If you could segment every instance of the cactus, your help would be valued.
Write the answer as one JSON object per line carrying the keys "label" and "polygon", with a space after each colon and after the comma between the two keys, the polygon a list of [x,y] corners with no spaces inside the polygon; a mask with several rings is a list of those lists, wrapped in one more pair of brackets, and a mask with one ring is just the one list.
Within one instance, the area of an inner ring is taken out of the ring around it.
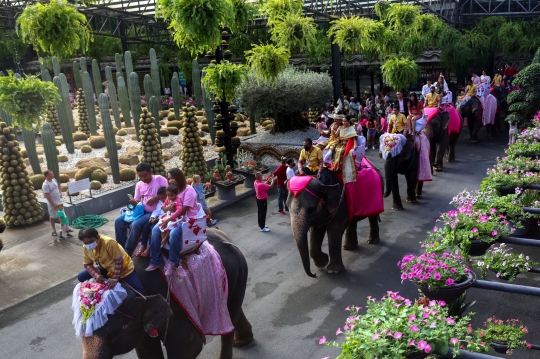
{"label": "cactus", "polygon": [[[158,131],[158,133],[160,128],[159,113],[159,102],[156,96],[152,96],[149,101],[148,103],[148,107],[149,111],[154,118],[155,122],[155,127]],[[157,138],[158,137],[159,144],[161,144],[161,138],[158,134]]]}
{"label": "cactus", "polygon": [[[157,62],[157,58],[155,50],[152,47],[149,52],[151,64],[151,70],[150,72],[153,83],[153,95],[159,98],[160,98],[161,94],[160,79],[159,70]],[[158,114],[153,114],[157,117]]]}
{"label": "cactus", "polygon": [[55,56],[53,56],[52,60],[54,76],[59,76],[59,75],[61,72],[60,65],[57,57]]}
{"label": "cactus", "polygon": [[106,80],[108,83],[112,83],[113,81],[112,73],[112,69],[108,66],[106,66],[105,71],[106,76]]}
{"label": "cactus", "polygon": [[65,112],[68,117],[68,121],[71,133],[76,132],[71,104],[69,89],[66,76],[62,73],[58,75],[62,100],[63,106],[64,104]]}
{"label": "cactus", "polygon": [[88,72],[84,72],[83,77],[83,88],[85,101],[87,109],[88,116],[88,120],[90,132],[91,135],[97,135],[97,129],[95,109],[92,83]]}
{"label": "cactus", "polygon": [[116,77],[118,80],[118,77],[123,77],[122,70],[122,65],[121,61],[120,54],[116,53],[115,55],[116,71]]}
{"label": "cactus", "polygon": [[198,62],[195,58],[192,62],[192,79],[195,95],[195,104],[198,110],[202,109],[201,108],[202,91],[201,90],[201,79],[199,67]]}
{"label": "cactus", "polygon": [[0,106],[0,117],[1,121],[5,122],[8,125],[6,126],[11,126],[12,122],[12,118],[11,115],[7,114]]}
{"label": "cactus", "polygon": [[90,167],[84,167],[75,173],[74,178],[77,181],[87,178],[91,178],[90,177],[93,171]]}
{"label": "cactus", "polygon": [[83,74],[88,71],[87,66],[86,59],[85,57],[81,57],[80,60],[80,73]]}
{"label": "cactus", "polygon": [[[51,78],[49,70],[42,64],[40,64],[40,69],[42,81],[47,82],[52,82],[52,78]],[[41,62],[43,59],[40,58]]]}
{"label": "cactus", "polygon": [[72,136],[73,141],[84,141],[88,139],[88,137],[85,133],[81,132],[74,132]]}
{"label": "cactus", "polygon": [[[127,50],[124,54],[124,61],[126,73],[128,75],[134,72],[133,67],[131,53],[128,51]],[[129,87],[129,76],[126,78],[127,82],[127,83]]]}
{"label": "cactus", "polygon": [[108,176],[104,171],[98,170],[94,170],[91,175],[90,179],[94,181],[98,181],[103,184],[107,182]]}
{"label": "cactus", "polygon": [[152,96],[154,96],[153,80],[149,74],[147,74],[144,76],[143,85],[146,99],[147,103],[147,105],[149,101]]}
{"label": "cactus", "polygon": [[153,173],[157,175],[165,175],[165,170],[161,146],[159,143],[159,128],[155,129],[155,119],[147,108],[143,108],[140,119],[141,133],[139,137],[140,141],[141,161],[150,163]]}
{"label": "cactus", "polygon": [[57,178],[60,174],[59,169],[57,153],[55,135],[52,128],[48,122],[44,122],[41,134],[42,134],[43,145],[48,169],[53,171],[53,172]]}
{"label": "cactus", "polygon": [[108,89],[110,101],[111,108],[113,113],[115,124],[117,128],[121,128],[121,124],[120,113],[118,105],[118,102],[116,88],[113,82],[111,81],[108,85]]}
{"label": "cactus", "polygon": [[36,140],[35,135],[33,130],[28,130],[23,127],[22,130],[23,141],[25,145],[26,152],[30,162],[34,174],[40,174],[41,170],[37,154],[36,147]]}
{"label": "cactus", "polygon": [[[106,141],[105,137],[101,136],[92,136],[89,141],[90,145],[93,149],[97,149],[106,147]],[[101,112],[101,107],[100,110]]]}
{"label": "cactus", "polygon": [[118,95],[120,102],[121,111],[124,119],[125,127],[132,127],[130,116],[130,104],[127,90],[124,79],[120,76],[118,79]]}
{"label": "cactus", "polygon": [[103,88],[100,69],[96,59],[92,59],[92,68],[94,84],[96,96],[98,98],[101,93],[103,93],[102,88]]}
{"label": "cactus", "polygon": [[120,172],[120,180],[123,181],[127,181],[134,180],[136,177],[136,171],[130,168],[125,168],[127,169],[122,169]]}
{"label": "cactus", "polygon": [[79,64],[75,61],[73,63],[73,69],[74,77],[77,89],[82,88],[82,76],[81,76]]}
{"label": "cactus", "polygon": [[58,113],[55,106],[49,106],[47,111],[46,120],[50,125],[55,135],[56,136],[61,135],[61,131],[58,119]]}
{"label": "cactus", "polygon": [[82,145],[80,149],[81,153],[91,153],[92,151],[92,147],[88,145]]}
{"label": "cactus", "polygon": [[202,89],[202,93],[204,100],[204,108],[210,135],[212,143],[216,142],[215,141],[215,128],[213,127],[215,122],[214,119],[214,113],[215,112],[211,111],[212,107],[212,101],[207,92]]}
{"label": "cactus", "polygon": [[180,108],[181,102],[180,87],[178,77],[173,76],[171,80],[171,87],[173,100],[174,114],[174,119],[179,121],[180,117]]}
{"label": "cactus", "polygon": [[130,96],[129,96],[131,108],[131,112],[136,131],[137,138],[139,138],[140,133],[139,132],[139,121],[141,113],[140,92],[138,75],[134,71],[129,75],[130,77],[129,86],[129,90]]}
{"label": "cactus", "polygon": [[113,180],[115,184],[120,184],[120,174],[118,158],[115,135],[109,113],[109,109],[108,100],[105,94],[101,94],[99,98],[99,106],[102,118],[103,128],[106,145],[110,161],[111,169]]}

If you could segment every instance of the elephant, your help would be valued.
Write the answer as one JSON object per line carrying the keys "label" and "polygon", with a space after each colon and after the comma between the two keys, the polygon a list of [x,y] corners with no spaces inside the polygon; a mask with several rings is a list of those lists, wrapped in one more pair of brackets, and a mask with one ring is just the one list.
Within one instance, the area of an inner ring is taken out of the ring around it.
{"label": "elephant", "polygon": [[472,96],[465,104],[459,107],[458,112],[462,118],[467,118],[468,125],[470,138],[470,143],[476,143],[478,140],[478,133],[483,125],[482,120],[482,105],[480,101],[477,96]]}
{"label": "elephant", "polygon": [[422,196],[423,182],[417,181],[417,175],[419,163],[419,154],[414,145],[414,140],[409,137],[401,152],[397,156],[393,156],[389,152],[384,164],[385,178],[385,185],[384,198],[393,195],[393,199],[392,210],[403,210],[403,207],[399,191],[398,173],[405,175],[407,186],[407,202],[416,203],[417,198]]}
{"label": "elephant", "polygon": [[[339,273],[344,271],[341,252],[343,235],[345,232],[345,243],[342,248],[349,251],[358,247],[357,222],[367,217],[354,217],[349,221],[348,215],[349,211],[344,194],[343,186],[339,184],[331,185],[323,185],[318,179],[312,179],[306,188],[295,196],[290,190],[288,194],[287,204],[291,218],[291,228],[302,262],[304,270],[308,276],[315,278],[316,274],[311,272],[309,255],[314,261],[315,265],[319,268],[326,268],[327,273]],[[379,214],[368,216],[370,227],[366,243],[373,244],[379,242]],[[321,247],[326,233],[328,238],[329,255],[323,252]],[[308,247],[308,232],[310,232],[310,243]],[[379,180],[383,180],[379,172]]]}
{"label": "elephant", "polygon": [[[196,358],[203,348],[204,339],[174,298],[170,300],[170,308],[166,301],[168,286],[158,270],[148,272],[144,270],[149,264],[149,258],[133,257],[135,269],[146,291],[146,299],[136,295],[130,288],[126,288],[128,295],[113,315],[109,315],[107,323],[93,333],[93,336],[82,338],[83,359],[105,359],[127,353],[135,348],[139,359],[163,359],[161,342],[164,342],[168,358]],[[228,297],[227,304],[231,321],[235,328],[234,332],[221,338],[220,359],[232,359],[233,347],[246,345],[253,340],[251,325],[243,313],[242,308],[248,276],[247,263],[242,253],[229,239],[224,233],[216,229],[208,228],[207,233],[208,240],[220,255],[225,269],[228,281]],[[144,331],[149,328],[157,328],[160,337],[152,338]]]}
{"label": "elephant", "polygon": [[[462,126],[462,121],[456,110],[452,107],[448,106],[446,111],[438,111],[436,115],[431,118],[425,127],[424,132],[428,139],[430,144],[430,163],[436,171],[441,171],[443,168],[443,157],[446,152],[447,154],[447,162],[455,162],[455,147],[461,132]],[[456,122],[453,126],[449,127],[452,121]],[[454,112],[451,117],[449,110],[450,111]]]}

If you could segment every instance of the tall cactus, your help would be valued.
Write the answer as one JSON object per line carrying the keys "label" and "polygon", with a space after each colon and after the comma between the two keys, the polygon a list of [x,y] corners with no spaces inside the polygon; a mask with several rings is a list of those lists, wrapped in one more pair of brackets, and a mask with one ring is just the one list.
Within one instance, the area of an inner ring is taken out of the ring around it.
{"label": "tall cactus", "polygon": [[146,100],[148,104],[150,98],[155,95],[153,85],[153,81],[150,75],[148,74],[147,73],[144,77],[143,84]]}
{"label": "tall cactus", "polygon": [[40,68],[42,81],[47,82],[51,82],[52,80],[49,70],[44,66],[42,65],[40,65]]}
{"label": "tall cactus", "polygon": [[80,60],[80,73],[83,74],[88,71],[86,60],[86,58],[85,57],[81,57]]}
{"label": "tall cactus", "polygon": [[155,127],[157,131],[158,135],[157,137],[160,144],[161,144],[161,140],[160,129],[161,127],[159,117],[159,100],[155,97],[157,96],[152,96],[149,101],[148,104],[148,109],[154,118]]}
{"label": "tall cactus", "polygon": [[74,77],[77,89],[78,89],[82,88],[83,84],[82,83],[82,78],[79,65],[75,60],[73,63],[73,69]]}
{"label": "tall cactus", "polygon": [[8,114],[0,107],[0,117],[1,121],[6,123],[9,126],[11,126],[13,119],[12,121],[12,116]]}
{"label": "tall cactus", "polygon": [[204,103],[205,115],[206,117],[210,135],[212,143],[216,142],[215,141],[215,137],[216,131],[214,127],[213,127],[215,122],[214,119],[214,114],[212,110],[212,101],[206,91],[202,87],[202,94],[204,99]]}
{"label": "tall cactus", "polygon": [[132,60],[131,53],[128,51],[127,50],[124,54],[124,62],[127,78],[124,79],[127,80],[127,84],[129,87],[129,73],[130,75],[133,71],[134,73]]}
{"label": "tall cactus", "polygon": [[179,82],[178,77],[173,76],[171,80],[171,86],[173,101],[175,120],[180,120],[180,111],[181,99]]}
{"label": "tall cactus", "polygon": [[[65,107],[63,101],[59,101],[56,105],[56,108],[58,115],[59,122],[61,130],[62,137],[64,141],[68,153],[72,154],[75,152],[74,147],[71,127],[70,124],[70,120]],[[54,76],[53,82],[58,89],[60,96],[62,96],[62,92],[61,88],[62,84],[60,79],[58,76]]]}
{"label": "tall cactus", "polygon": [[90,132],[92,136],[97,136],[97,129],[95,109],[93,94],[93,89],[91,80],[87,71],[83,75],[83,88],[86,106],[87,106],[89,127],[90,128]]}
{"label": "tall cactus", "polygon": [[99,98],[99,95],[104,92],[103,91],[101,75],[101,71],[96,59],[92,59],[92,69],[94,84],[95,89],[96,97]]}
{"label": "tall cactus", "polygon": [[118,95],[120,103],[120,106],[125,125],[125,127],[132,127],[130,116],[130,104],[129,100],[128,93],[123,77],[118,77]]}
{"label": "tall cactus", "polygon": [[[159,98],[161,97],[161,93],[160,78],[159,70],[157,62],[157,58],[155,50],[152,47],[149,52],[151,64],[151,76],[153,83],[153,95]],[[155,113],[154,116],[156,116]]]}
{"label": "tall cactus", "polygon": [[106,80],[108,83],[113,82],[112,69],[108,66],[106,66],[105,70]]}
{"label": "tall cactus", "polygon": [[48,169],[53,171],[53,172],[58,179],[60,173],[59,172],[58,157],[57,153],[55,136],[54,132],[52,128],[48,122],[44,122],[42,130],[42,136],[44,151]]}
{"label": "tall cactus", "polygon": [[115,55],[116,73],[116,77],[118,80],[118,77],[123,77],[122,68],[122,64],[120,56],[120,54],[116,53]]}
{"label": "tall cactus", "polygon": [[23,127],[22,130],[23,141],[25,145],[25,147],[30,164],[35,175],[41,173],[41,169],[38,158],[36,147],[36,140],[35,135],[33,130],[29,130]]}
{"label": "tall cactus", "polygon": [[100,111],[102,119],[103,129],[106,145],[107,150],[110,162],[113,179],[115,184],[120,184],[120,171],[119,166],[117,149],[115,135],[109,113],[109,105],[107,97],[105,94],[101,94],[98,100]]}
{"label": "tall cactus", "polygon": [[202,95],[201,86],[201,77],[198,62],[195,58],[192,62],[192,79],[195,95],[195,104],[198,110],[202,109],[201,108]]}
{"label": "tall cactus", "polygon": [[115,123],[117,128],[120,129],[121,127],[120,110],[119,112],[117,93],[116,88],[113,82],[109,82],[111,83],[108,83],[108,87],[110,103],[114,118]]}
{"label": "tall cactus", "polygon": [[53,56],[52,60],[54,76],[59,76],[59,75],[61,72],[60,65],[57,57],[55,56]]}
{"label": "tall cactus", "polygon": [[69,88],[66,76],[62,73],[61,72],[58,76],[59,80],[60,78],[60,82],[61,88],[60,86],[62,101],[63,103],[67,114],[69,119],[69,123],[71,130],[72,133],[76,131],[75,123],[74,122],[73,113],[71,105],[71,101],[69,92]]}
{"label": "tall cactus", "polygon": [[129,87],[129,91],[130,95],[129,96],[131,107],[131,112],[136,131],[137,138],[139,138],[140,133],[139,132],[139,121],[141,112],[140,93],[139,82],[138,75],[133,71],[130,75]]}

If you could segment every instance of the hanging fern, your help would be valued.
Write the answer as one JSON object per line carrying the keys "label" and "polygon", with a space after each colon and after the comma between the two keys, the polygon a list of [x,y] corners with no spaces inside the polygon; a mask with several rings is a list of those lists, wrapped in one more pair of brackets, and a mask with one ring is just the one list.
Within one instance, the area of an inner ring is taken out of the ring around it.
{"label": "hanging fern", "polygon": [[497,36],[499,47],[506,56],[508,58],[512,58],[518,54],[523,42],[524,32],[523,34],[522,24],[518,22],[507,22],[502,25],[498,31]]}
{"label": "hanging fern", "polygon": [[38,77],[31,75],[27,75],[23,78],[15,77],[11,71],[8,76],[0,77],[0,107],[14,119],[12,125],[32,129],[32,124],[36,124],[39,129],[41,122],[40,116],[45,114],[50,106],[54,106],[60,99],[56,86],[51,82],[43,82]]}
{"label": "hanging fern", "polygon": [[235,96],[236,89],[242,82],[242,80],[245,75],[245,66],[240,64],[233,64],[227,61],[224,61],[216,65],[207,67],[205,71],[205,75],[202,80],[202,83],[209,96],[214,95],[217,100],[231,103]]}
{"label": "hanging fern", "polygon": [[381,21],[386,21],[391,4],[387,1],[379,1],[374,5],[375,12]]}
{"label": "hanging fern", "polygon": [[251,50],[246,52],[247,59],[248,63],[252,70],[254,70],[256,74],[260,76],[267,82],[274,84],[277,77],[280,73],[286,69],[290,55],[288,49],[270,44],[267,45],[257,45]]}
{"label": "hanging fern", "polygon": [[414,61],[407,57],[399,56],[393,56],[381,66],[383,80],[397,91],[407,87],[418,78],[420,68]]}
{"label": "hanging fern", "polygon": [[251,3],[244,0],[232,0],[232,4],[234,12],[234,21],[228,24],[232,32],[242,31],[249,22],[249,21],[254,19],[256,11],[255,6]]}
{"label": "hanging fern", "polygon": [[285,15],[280,15],[274,18],[270,31],[272,35],[271,39],[280,46],[285,47],[292,51],[296,50],[301,52],[311,47],[315,40],[317,29],[312,17],[305,17],[297,13],[289,13]]}
{"label": "hanging fern", "polygon": [[333,36],[333,43],[338,44],[340,49],[358,53],[361,51],[361,45],[360,40],[362,37],[364,24],[367,19],[356,16],[352,16],[350,17],[342,17],[331,22],[331,26],[328,32],[328,36],[332,39]]}
{"label": "hanging fern", "polygon": [[282,16],[289,14],[300,14],[304,5],[303,0],[267,0],[262,7],[262,13],[268,17],[268,24],[272,25],[273,22],[277,17]]}
{"label": "hanging fern", "polygon": [[391,28],[397,31],[408,32],[407,30],[413,27],[417,19],[421,14],[420,8],[418,6],[409,4],[392,4],[389,9],[387,16],[387,20]]}
{"label": "hanging fern", "polygon": [[189,49],[192,56],[209,51],[214,51],[221,43],[221,32],[220,27],[229,24],[233,24],[235,15],[231,1],[227,0],[157,0],[156,5],[156,16],[161,16],[170,22],[170,27],[172,31],[174,40],[179,47]]}
{"label": "hanging fern", "polygon": [[89,43],[93,40],[90,27],[85,16],[79,12],[65,0],[53,0],[48,4],[37,3],[32,5],[27,5],[25,9],[17,19],[17,32],[22,38],[25,43],[31,44],[38,53],[42,52],[60,57],[66,57],[75,54],[79,51],[84,52],[88,50]]}

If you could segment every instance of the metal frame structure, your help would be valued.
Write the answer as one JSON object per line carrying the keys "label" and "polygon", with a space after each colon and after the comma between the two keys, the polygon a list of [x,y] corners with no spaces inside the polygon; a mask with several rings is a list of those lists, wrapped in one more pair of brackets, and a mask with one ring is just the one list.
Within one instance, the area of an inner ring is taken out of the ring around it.
{"label": "metal frame structure", "polygon": [[494,16],[515,17],[519,18],[536,16],[540,15],[540,0],[460,0],[456,6],[456,18],[463,22],[470,22],[479,17]]}

